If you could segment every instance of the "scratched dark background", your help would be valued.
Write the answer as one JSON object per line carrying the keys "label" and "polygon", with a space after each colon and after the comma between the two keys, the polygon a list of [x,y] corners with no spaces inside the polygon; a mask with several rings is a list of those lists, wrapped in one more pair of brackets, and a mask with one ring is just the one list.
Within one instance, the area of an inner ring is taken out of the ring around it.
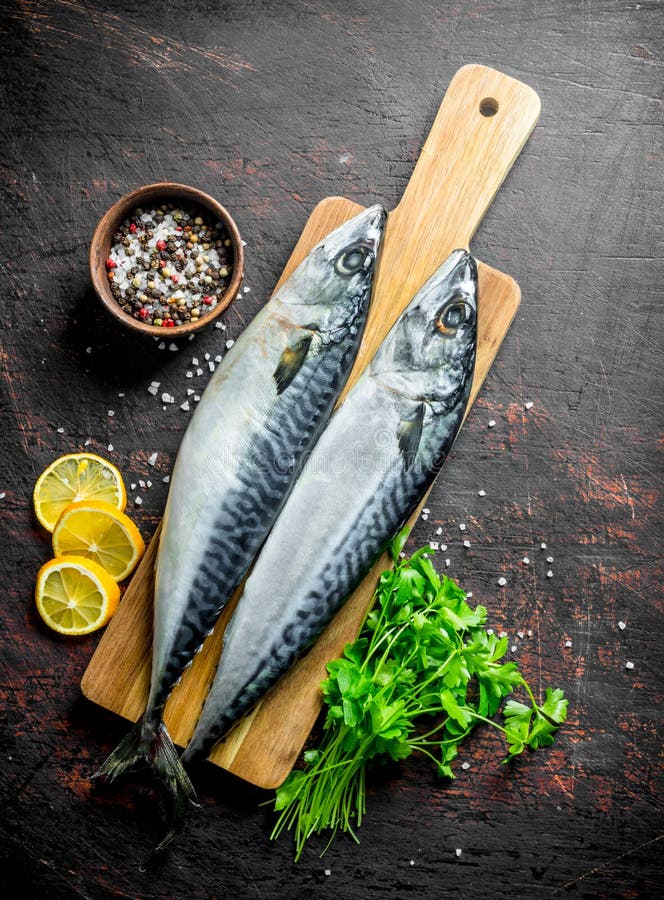
{"label": "scratched dark background", "polygon": [[[2,420],[0,473],[3,591],[0,607],[1,691],[0,886],[4,897],[353,897],[662,897],[662,527],[663,189],[664,3],[525,0],[441,3],[365,2],[123,2],[25,0],[2,4],[1,171]],[[489,607],[494,628],[508,630],[524,670],[536,686],[562,685],[570,698],[570,717],[553,748],[502,767],[500,741],[486,729],[476,732],[462,757],[471,764],[452,785],[439,782],[424,761],[413,759],[388,771],[373,785],[360,846],[339,839],[322,861],[318,841],[295,866],[288,838],[271,845],[266,795],[203,765],[194,773],[202,804],[165,861],[149,856],[161,826],[151,795],[135,782],[111,792],[93,791],[87,778],[125,731],[125,723],[82,700],[78,684],[98,636],[64,643],[40,625],[31,596],[35,574],[50,548],[31,515],[30,496],[35,477],[57,455],[89,445],[117,462],[129,482],[153,477],[140,508],[129,509],[149,537],[166,501],[162,477],[170,470],[189,415],[179,410],[190,353],[218,352],[226,337],[235,337],[266,299],[314,203],[331,193],[392,206],[398,201],[446,86],[457,68],[470,61],[490,64],[531,84],[543,98],[540,122],[473,241],[478,256],[516,277],[523,291],[522,307],[415,535],[412,548],[443,530],[449,548],[435,559]],[[116,330],[91,293],[85,256],[94,226],[107,207],[128,189],[163,178],[205,187],[231,209],[247,242],[247,294],[225,314],[227,333],[210,329],[175,354]],[[167,411],[145,389],[153,379],[178,399]],[[156,473],[146,462],[158,450]]]}

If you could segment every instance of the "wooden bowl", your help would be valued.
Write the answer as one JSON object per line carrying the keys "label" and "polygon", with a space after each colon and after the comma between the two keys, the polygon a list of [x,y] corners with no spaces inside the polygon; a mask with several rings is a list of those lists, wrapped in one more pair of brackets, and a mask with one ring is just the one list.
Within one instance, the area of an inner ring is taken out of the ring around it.
{"label": "wooden bowl", "polygon": [[[114,318],[134,330],[156,337],[169,338],[191,333],[212,323],[230,304],[237,295],[243,276],[244,258],[242,242],[235,222],[226,209],[209,195],[195,188],[177,183],[163,182],[144,186],[125,195],[108,210],[95,229],[90,248],[89,258],[92,283],[99,298]],[[230,281],[225,292],[211,311],[200,318],[181,325],[166,328],[145,323],[134,318],[123,310],[111,292],[107,275],[106,264],[117,228],[136,207],[149,208],[166,201],[186,202],[198,205],[208,210],[224,224],[231,242],[233,253],[233,268]]]}

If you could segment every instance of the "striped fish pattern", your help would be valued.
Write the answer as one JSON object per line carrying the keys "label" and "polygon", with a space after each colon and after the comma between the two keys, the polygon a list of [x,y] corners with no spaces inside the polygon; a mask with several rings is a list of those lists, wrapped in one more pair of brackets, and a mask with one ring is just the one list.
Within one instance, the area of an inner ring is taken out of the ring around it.
{"label": "striped fish pattern", "polygon": [[248,579],[240,602],[228,627],[217,673],[183,762],[208,751],[312,643],[411,514],[443,464],[461,424],[472,385],[477,335],[477,271],[474,259],[466,251],[455,251],[414,297],[341,407],[336,411],[310,457]]}
{"label": "striped fish pattern", "polygon": [[112,779],[142,758],[158,771],[175,796],[194,792],[178,762],[162,720],[162,707],[260,549],[301,469],[303,460],[321,432],[344,385],[358,351],[366,320],[386,215],[383,208],[375,205],[342,225],[316,246],[243,332],[210,381],[184,435],[172,476],[156,564],[153,651],[151,686],[146,712],[128,738],[114,751],[97,774]]}
{"label": "striped fish pattern", "polygon": [[[209,633],[229,597],[247,570],[300,471],[304,450],[312,445],[342,388],[357,351],[356,342],[341,341],[331,345],[325,353],[305,362],[293,383],[292,389],[301,388],[301,402],[275,411],[266,426],[256,431],[252,438],[255,459],[265,461],[262,475],[258,465],[249,464],[237,473],[237,485],[230,489],[223,498],[207,539],[204,555],[193,580],[180,624],[153,703],[156,709],[162,705],[201,645],[202,636]],[[308,384],[320,385],[320,390],[306,391]]]}

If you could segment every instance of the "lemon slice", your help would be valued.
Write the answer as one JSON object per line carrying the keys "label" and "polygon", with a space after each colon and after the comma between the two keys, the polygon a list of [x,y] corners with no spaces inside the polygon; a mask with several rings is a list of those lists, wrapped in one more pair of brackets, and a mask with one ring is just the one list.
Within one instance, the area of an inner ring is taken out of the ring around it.
{"label": "lemon slice", "polygon": [[41,567],[38,573],[35,594],[38,611],[46,624],[58,633],[66,635],[81,635],[90,633],[104,626],[116,610],[121,591],[111,576],[99,564],[81,557],[69,556],[54,558]]}
{"label": "lemon slice", "polygon": [[53,530],[52,543],[55,557],[73,555],[90,559],[100,565],[117,581],[122,580],[132,571],[145,550],[144,542],[135,524],[123,513],[110,504],[102,501],[87,500],[70,504],[64,509]]}
{"label": "lemon slice", "polygon": [[121,474],[115,466],[95,454],[87,453],[77,453],[63,456],[53,462],[41,475],[36,483],[33,494],[35,512],[39,521],[48,531],[52,531],[64,508],[74,502],[85,500],[105,501],[121,511],[126,507],[126,492]]}

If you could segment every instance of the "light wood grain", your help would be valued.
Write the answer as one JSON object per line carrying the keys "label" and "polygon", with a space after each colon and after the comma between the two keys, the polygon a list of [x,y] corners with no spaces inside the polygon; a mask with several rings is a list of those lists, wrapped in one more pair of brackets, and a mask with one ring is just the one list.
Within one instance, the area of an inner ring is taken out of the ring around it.
{"label": "light wood grain", "polygon": [[[539,116],[539,99],[532,89],[502,74],[478,65],[461,68],[451,83],[402,200],[389,217],[368,325],[357,362],[346,389],[352,385],[395,320],[414,294],[454,248],[466,246]],[[269,788],[279,785],[290,771],[322,706],[319,685],[327,664],[356,635],[371,601],[377,573],[389,564],[383,557],[322,634],[314,647],[266,696],[260,705],[211,754],[210,760],[258,786]],[[159,535],[157,531],[112,621],[103,636],[83,678],[82,690],[89,699],[133,721],[141,715],[148,695],[151,655],[153,570]],[[477,362],[469,410],[518,309],[521,293],[512,278],[480,263]],[[166,705],[165,720],[174,741],[183,747],[188,742],[215,670],[226,624],[237,600],[237,593]],[[343,198],[327,198],[314,209],[279,281],[284,281],[319,239],[362,208]],[[498,103],[498,113],[487,118],[478,111],[486,97]]]}

